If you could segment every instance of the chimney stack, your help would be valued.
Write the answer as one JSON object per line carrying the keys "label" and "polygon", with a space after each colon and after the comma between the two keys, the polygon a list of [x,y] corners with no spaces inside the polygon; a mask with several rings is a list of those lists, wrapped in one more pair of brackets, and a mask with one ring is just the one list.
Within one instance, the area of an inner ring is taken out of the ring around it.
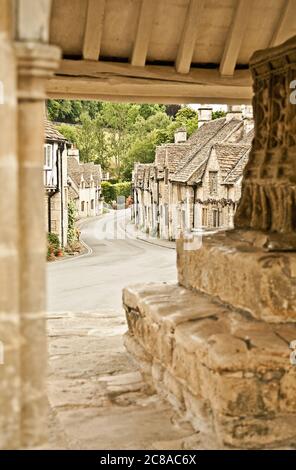
{"label": "chimney stack", "polygon": [[210,106],[206,105],[201,107],[198,109],[198,128],[199,128],[205,123],[212,120],[212,114],[213,108]]}
{"label": "chimney stack", "polygon": [[174,140],[175,144],[182,143],[186,142],[187,138],[187,131],[185,127],[181,127],[176,130],[174,134]]}
{"label": "chimney stack", "polygon": [[72,143],[71,148],[68,149],[68,153],[67,151],[69,157],[73,157],[78,161],[76,162],[80,163],[79,152],[79,151]]}
{"label": "chimney stack", "polygon": [[228,105],[227,108],[227,112],[226,117],[227,121],[231,120],[233,118],[240,120],[243,116],[242,114],[242,110],[240,105]]}

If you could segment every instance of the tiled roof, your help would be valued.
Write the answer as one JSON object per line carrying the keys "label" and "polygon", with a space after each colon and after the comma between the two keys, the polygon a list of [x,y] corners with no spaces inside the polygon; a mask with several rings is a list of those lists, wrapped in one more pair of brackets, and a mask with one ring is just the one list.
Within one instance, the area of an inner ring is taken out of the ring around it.
{"label": "tiled roof", "polygon": [[243,174],[244,169],[248,161],[251,148],[249,147],[248,149],[241,157],[225,178],[223,182],[223,184],[234,184]]}
{"label": "tiled roof", "polygon": [[206,123],[191,136],[188,142],[193,142],[193,148],[184,164],[178,168],[176,172],[171,178],[172,181],[185,183],[188,182],[195,182],[195,174],[201,164],[202,165],[208,159],[211,149],[214,144],[223,142],[237,127],[243,125],[242,120],[238,120],[234,118],[228,121],[224,118],[220,118]]}
{"label": "tiled roof", "polygon": [[144,182],[144,173],[146,165],[147,164],[136,163],[134,169],[134,186],[138,187],[142,187],[142,186]]}
{"label": "tiled roof", "polygon": [[219,163],[222,179],[226,178],[230,171],[236,166],[238,162],[245,153],[249,150],[250,146],[238,144],[229,144],[215,144],[212,149],[216,152],[216,156]]}
{"label": "tiled roof", "polygon": [[68,142],[66,138],[59,132],[53,123],[46,118],[44,118],[44,122],[45,138],[46,141],[67,142]]}
{"label": "tiled roof", "polygon": [[242,144],[247,144],[245,145],[251,144],[254,137],[255,133],[254,129],[253,129],[249,131],[240,142]]}
{"label": "tiled roof", "polygon": [[93,178],[95,186],[100,185],[101,181],[101,166],[93,163],[95,162],[85,163],[79,163],[75,157],[69,156],[67,161],[68,163],[68,173],[79,187],[81,180],[81,175],[88,186]]}

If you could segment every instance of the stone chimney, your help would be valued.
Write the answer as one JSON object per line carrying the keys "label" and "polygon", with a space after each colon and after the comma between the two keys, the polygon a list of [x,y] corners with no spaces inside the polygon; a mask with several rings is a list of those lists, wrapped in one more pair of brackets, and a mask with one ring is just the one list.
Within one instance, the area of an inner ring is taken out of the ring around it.
{"label": "stone chimney", "polygon": [[187,131],[185,127],[181,127],[176,130],[174,134],[174,140],[175,144],[182,143],[186,142],[187,138]]}
{"label": "stone chimney", "polygon": [[233,118],[238,119],[238,120],[243,118],[242,111],[242,109],[240,105],[228,105],[227,108],[227,112],[226,117],[227,121],[231,120]]}
{"label": "stone chimney", "polygon": [[242,111],[244,127],[245,134],[248,134],[254,127],[253,113],[253,109],[252,105],[243,105],[242,107]]}
{"label": "stone chimney", "polygon": [[244,119],[253,119],[253,109],[252,105],[242,105],[242,114]]}
{"label": "stone chimney", "polygon": [[80,163],[79,155],[79,151],[72,143],[71,148],[68,149],[68,155],[69,157],[73,157],[78,161],[76,162]]}
{"label": "stone chimney", "polygon": [[212,116],[213,108],[210,106],[206,105],[201,107],[198,109],[198,128],[200,128],[204,123],[212,120]]}

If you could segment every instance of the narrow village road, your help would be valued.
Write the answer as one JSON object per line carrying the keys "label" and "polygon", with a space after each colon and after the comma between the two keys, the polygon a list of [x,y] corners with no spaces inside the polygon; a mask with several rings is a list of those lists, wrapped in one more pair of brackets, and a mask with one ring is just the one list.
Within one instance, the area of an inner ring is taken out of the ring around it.
{"label": "narrow village road", "polygon": [[81,228],[81,238],[91,250],[90,254],[72,259],[48,264],[48,311],[84,311],[102,309],[121,311],[121,298],[122,288],[128,284],[140,282],[176,280],[176,254],[173,250],[130,238],[125,231],[125,224],[129,222],[130,216],[130,210],[112,211],[112,212],[103,216],[85,221]]}
{"label": "narrow village road", "polygon": [[175,250],[157,246],[126,236],[125,226],[130,214],[125,210],[116,212],[116,221],[113,213],[83,222],[81,237],[88,247],[88,254],[72,259],[48,263],[48,310],[47,321],[49,357],[48,391],[49,413],[49,441],[51,449],[190,449],[198,446],[199,435],[195,433],[190,425],[180,420],[170,405],[158,396],[144,381],[137,367],[128,355],[123,343],[123,335],[128,330],[121,302],[122,289],[126,284],[150,281],[172,280],[176,278]]}

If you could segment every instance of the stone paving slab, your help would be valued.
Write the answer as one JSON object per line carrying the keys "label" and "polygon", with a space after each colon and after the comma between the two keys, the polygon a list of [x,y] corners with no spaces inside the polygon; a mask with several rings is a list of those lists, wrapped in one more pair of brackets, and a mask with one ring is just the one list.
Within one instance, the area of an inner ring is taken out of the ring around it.
{"label": "stone paving slab", "polygon": [[52,449],[187,449],[200,446],[199,437],[190,424],[180,420],[170,405],[153,392],[129,357],[123,345],[123,333],[128,329],[123,314],[111,312],[88,312],[77,314],[68,312],[48,315],[48,330],[49,364],[48,389],[50,437],[49,444]]}

